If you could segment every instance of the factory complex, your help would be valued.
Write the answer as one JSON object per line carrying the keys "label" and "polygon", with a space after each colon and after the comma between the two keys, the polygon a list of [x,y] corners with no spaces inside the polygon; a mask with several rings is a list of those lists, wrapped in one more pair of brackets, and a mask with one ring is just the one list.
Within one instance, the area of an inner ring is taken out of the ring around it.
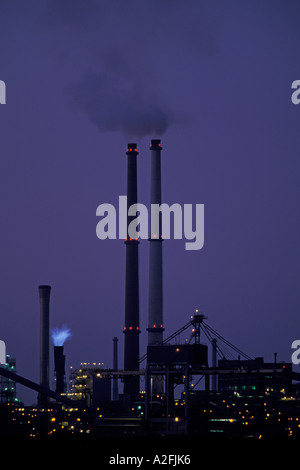
{"label": "factory complex", "polygon": [[[16,373],[16,361],[8,355],[5,364],[0,366],[0,436],[25,436],[32,439],[41,438],[51,439],[63,437],[90,438],[143,438],[154,437],[228,439],[267,439],[276,438],[297,439],[300,435],[300,374],[294,372],[292,363],[279,362],[275,353],[273,362],[265,362],[263,357],[251,357],[235,346],[210,326],[205,315],[199,310],[190,313],[190,317],[183,327],[164,338],[165,326],[163,303],[163,245],[168,242],[164,239],[162,215],[156,220],[155,227],[150,226],[150,236],[146,242],[149,248],[147,344],[146,351],[140,351],[140,329],[139,248],[140,242],[139,237],[133,237],[130,228],[136,217],[128,208],[138,204],[138,149],[136,143],[129,143],[126,151],[127,161],[127,233],[124,241],[126,254],[125,273],[124,324],[118,327],[124,338],[123,361],[119,365],[118,336],[112,337],[112,369],[105,368],[102,362],[75,364],[67,374],[64,346],[65,336],[56,335],[51,349],[50,320],[51,313],[50,299],[53,294],[50,285],[38,286],[40,305],[40,382],[36,383]],[[162,148],[160,139],[153,139],[150,146],[151,178],[150,204],[157,207],[162,205],[162,180],[161,176]],[[37,400],[35,406],[25,406],[17,397],[16,389],[17,383],[36,391]],[[189,333],[189,339],[182,344],[179,340],[179,335],[184,332]],[[49,359],[51,353],[54,358],[54,371],[49,371]],[[54,378],[52,387],[51,373]]]}

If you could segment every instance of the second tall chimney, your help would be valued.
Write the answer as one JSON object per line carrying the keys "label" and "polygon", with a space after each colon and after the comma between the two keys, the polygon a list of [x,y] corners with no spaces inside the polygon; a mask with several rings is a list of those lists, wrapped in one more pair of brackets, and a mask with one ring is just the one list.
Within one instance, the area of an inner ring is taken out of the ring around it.
{"label": "second tall chimney", "polygon": [[[148,346],[160,344],[163,340],[163,276],[162,253],[162,222],[160,213],[159,223],[157,233],[153,233],[153,226],[150,227],[150,233],[149,274],[149,289],[148,312]],[[162,149],[160,140],[151,140],[151,184],[150,205],[154,204],[161,205],[161,151]]]}
{"label": "second tall chimney", "polygon": [[[152,346],[159,345],[163,340],[163,333],[164,329],[163,320],[163,275],[162,252],[163,239],[162,230],[162,221],[161,212],[159,212],[159,221],[154,228],[151,217],[150,231],[149,264],[149,287],[148,310],[148,346]],[[150,208],[154,205],[161,206],[161,151],[162,149],[160,140],[151,140],[151,183]],[[163,393],[163,377],[156,375],[151,378],[152,384],[152,395]]]}

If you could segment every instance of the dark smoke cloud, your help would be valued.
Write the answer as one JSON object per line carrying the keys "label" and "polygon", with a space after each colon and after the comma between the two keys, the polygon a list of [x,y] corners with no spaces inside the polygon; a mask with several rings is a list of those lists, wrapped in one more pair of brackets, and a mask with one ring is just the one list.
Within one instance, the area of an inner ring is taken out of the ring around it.
{"label": "dark smoke cloud", "polygon": [[[59,83],[59,88],[67,90],[67,98],[73,109],[82,112],[102,132],[121,132],[128,137],[141,137],[146,135],[161,136],[171,125],[189,122],[188,109],[184,100],[185,92],[189,87],[193,73],[193,64],[212,55],[214,51],[214,35],[208,7],[196,0],[41,0],[16,0],[12,2],[0,0],[0,38],[7,33],[6,19],[13,16],[18,27],[27,36],[39,45],[43,58],[52,61],[57,70],[56,78]],[[180,61],[181,69],[177,68]]]}
{"label": "dark smoke cloud", "polygon": [[109,132],[120,131],[128,137],[142,137],[149,134],[154,135],[162,135],[168,128],[171,122],[171,118],[166,106],[162,105],[158,99],[154,97],[150,91],[146,91],[144,84],[139,83],[132,81],[128,81],[112,75],[91,73],[83,78],[78,84],[68,87],[68,92],[72,105],[76,108],[86,113],[92,123],[94,123],[101,132]]}
{"label": "dark smoke cloud", "polygon": [[[177,59],[186,57],[188,71],[191,61],[213,51],[209,24],[204,8],[195,0],[180,1],[172,0],[127,0],[112,0],[108,1],[88,0],[48,0],[44,14],[43,23],[50,35],[51,50],[63,61],[72,63],[71,67],[76,67],[76,79],[71,81],[66,88],[69,102],[72,108],[85,113],[89,120],[102,132],[121,132],[128,137],[160,136],[173,124],[182,120],[183,114],[170,106],[170,90],[172,86],[172,77],[184,72],[177,70]],[[86,52],[85,62],[76,64],[76,51],[80,52],[83,48]],[[61,40],[59,45],[52,42],[52,38]]]}

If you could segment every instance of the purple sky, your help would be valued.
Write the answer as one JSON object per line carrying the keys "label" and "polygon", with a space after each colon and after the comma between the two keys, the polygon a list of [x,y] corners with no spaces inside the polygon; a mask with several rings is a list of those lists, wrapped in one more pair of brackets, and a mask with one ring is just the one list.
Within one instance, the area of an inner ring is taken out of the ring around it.
{"label": "purple sky", "polygon": [[[73,334],[65,346],[67,366],[96,361],[112,367],[112,337],[119,337],[119,365],[123,366],[123,347],[125,246],[121,240],[100,241],[96,236],[96,207],[102,203],[117,203],[119,195],[126,195],[126,148],[129,141],[136,141],[139,149],[138,168],[140,203],[149,204],[150,139],[162,138],[163,201],[167,203],[203,203],[205,207],[205,245],[201,251],[185,251],[183,239],[164,242],[164,308],[166,336],[186,323],[196,308],[207,316],[207,323],[246,353],[272,361],[275,350],[279,360],[290,361],[292,341],[300,337],[299,174],[299,138],[300,108],[291,103],[291,83],[299,78],[300,9],[298,1],[195,0],[105,1],[70,0],[0,1],[0,77],[7,85],[7,104],[0,107],[0,170],[1,250],[0,338],[6,342],[8,353],[17,358],[17,371],[32,380],[39,381],[39,311],[38,284],[51,284],[51,328],[67,324]],[[144,240],[140,246],[140,280],[141,354],[145,352],[147,319],[148,243]],[[30,404],[35,401],[36,395],[19,386],[19,396]]]}

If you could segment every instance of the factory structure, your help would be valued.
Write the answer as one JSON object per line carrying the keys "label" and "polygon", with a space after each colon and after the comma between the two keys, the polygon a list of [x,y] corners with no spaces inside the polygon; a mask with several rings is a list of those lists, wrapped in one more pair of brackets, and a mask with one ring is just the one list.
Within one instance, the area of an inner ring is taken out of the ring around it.
{"label": "factory structure", "polygon": [[[64,344],[54,344],[51,351],[49,330],[51,286],[42,285],[38,287],[40,305],[40,382],[36,383],[16,373],[14,360],[7,358],[7,364],[0,367],[0,412],[6,424],[5,432],[18,433],[30,436],[67,434],[101,436],[183,436],[221,438],[241,437],[258,439],[270,437],[300,438],[300,412],[299,375],[293,371],[291,363],[278,362],[276,354],[272,363],[266,363],[262,357],[250,357],[227,340],[207,323],[205,315],[198,310],[192,311],[186,324],[166,338],[163,307],[163,246],[162,217],[156,226],[150,226],[149,249],[149,265],[147,349],[143,354],[140,350],[139,271],[139,239],[131,237],[128,228],[134,217],[129,215],[127,210],[127,236],[125,240],[125,279],[124,324],[119,327],[124,339],[123,362],[118,364],[118,336],[112,337],[112,368],[108,369],[101,363],[82,363],[71,369],[68,378],[65,369]],[[160,139],[153,139],[150,146],[151,180],[150,204],[162,204],[162,180],[161,176],[162,148]],[[129,143],[126,151],[127,161],[127,209],[138,202],[138,149],[136,143]],[[25,407],[17,400],[16,387],[18,383],[37,392],[37,407]],[[177,341],[184,331],[189,333],[189,339],[182,344]],[[49,371],[49,359],[51,353],[54,358],[54,371]]]}

